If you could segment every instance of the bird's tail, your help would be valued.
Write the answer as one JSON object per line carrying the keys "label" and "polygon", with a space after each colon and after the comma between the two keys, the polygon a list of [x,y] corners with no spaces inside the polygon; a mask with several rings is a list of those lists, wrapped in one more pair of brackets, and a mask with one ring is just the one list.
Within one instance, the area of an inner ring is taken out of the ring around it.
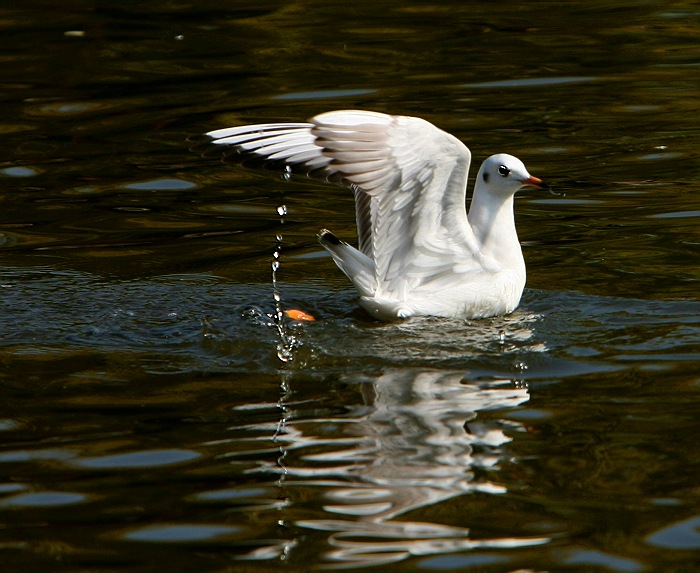
{"label": "bird's tail", "polygon": [[327,229],[319,231],[318,238],[319,242],[330,254],[336,264],[352,282],[362,296],[373,296],[376,291],[377,285],[374,261],[369,257],[339,238]]}

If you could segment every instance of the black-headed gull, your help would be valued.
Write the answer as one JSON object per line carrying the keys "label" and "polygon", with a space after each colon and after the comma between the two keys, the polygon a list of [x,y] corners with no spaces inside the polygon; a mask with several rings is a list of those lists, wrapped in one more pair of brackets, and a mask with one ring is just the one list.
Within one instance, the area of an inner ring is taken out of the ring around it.
{"label": "black-headed gull", "polygon": [[384,321],[419,315],[461,318],[478,318],[508,314],[518,306],[526,280],[526,269],[514,222],[514,194],[523,186],[547,187],[541,180],[530,175],[522,162],[509,154],[496,154],[485,160],[478,173],[468,214],[464,198],[472,153],[460,140],[420,118],[354,110],[321,113],[305,123],[277,123],[239,126],[211,131],[195,139],[194,149],[208,155],[223,154],[225,161],[242,161],[253,158],[351,188],[355,195],[359,250],[324,229],[319,234],[319,241],[360,293],[360,305],[371,315]]}

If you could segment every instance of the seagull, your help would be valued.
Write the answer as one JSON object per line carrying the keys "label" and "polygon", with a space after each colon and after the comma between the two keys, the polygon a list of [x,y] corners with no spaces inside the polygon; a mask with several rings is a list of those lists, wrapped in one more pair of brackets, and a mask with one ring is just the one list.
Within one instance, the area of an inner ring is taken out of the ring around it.
{"label": "seagull", "polygon": [[347,187],[354,192],[358,241],[357,249],[325,228],[318,235],[319,241],[359,293],[359,305],[378,320],[389,321],[417,316],[475,319],[508,314],[518,307],[526,281],[526,267],[516,231],[513,208],[515,193],[524,186],[547,188],[542,180],[529,174],[523,162],[509,154],[496,154],[485,159],[478,172],[468,213],[465,198],[471,152],[459,139],[420,118],[356,110],[340,110],[323,113],[303,123],[270,123],[218,129],[189,139],[204,156],[222,155],[225,162],[259,161],[266,167],[277,167]]}

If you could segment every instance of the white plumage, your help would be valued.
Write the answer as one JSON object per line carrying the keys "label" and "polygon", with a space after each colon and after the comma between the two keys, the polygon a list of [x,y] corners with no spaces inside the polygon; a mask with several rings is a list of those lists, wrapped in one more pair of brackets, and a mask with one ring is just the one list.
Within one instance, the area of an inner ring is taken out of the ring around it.
{"label": "white plumage", "polygon": [[531,176],[521,161],[507,154],[494,155],[485,160],[478,172],[468,215],[464,204],[471,153],[461,141],[422,119],[364,111],[332,111],[315,116],[307,123],[282,123],[240,126],[212,131],[197,139],[194,147],[208,155],[223,153],[225,159],[242,161],[256,158],[351,188],[355,195],[359,250],[322,229],[318,238],[359,292],[361,306],[377,319],[390,320],[418,315],[477,318],[510,313],[518,306],[525,283],[525,265],[514,224],[513,205],[515,191],[526,185],[545,187],[541,180]]}

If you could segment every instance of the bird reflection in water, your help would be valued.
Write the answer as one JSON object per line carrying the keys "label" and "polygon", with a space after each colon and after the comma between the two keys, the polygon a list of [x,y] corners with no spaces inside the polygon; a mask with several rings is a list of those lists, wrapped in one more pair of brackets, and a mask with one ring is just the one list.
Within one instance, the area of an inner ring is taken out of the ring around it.
{"label": "bird reflection in water", "polygon": [[[506,488],[490,482],[474,480],[473,467],[494,467],[503,454],[501,447],[512,439],[507,434],[522,430],[518,423],[504,420],[477,421],[477,411],[516,407],[530,399],[525,384],[504,380],[475,384],[465,383],[465,371],[388,369],[371,382],[363,381],[362,388],[366,406],[363,414],[333,419],[295,419],[291,414],[280,427],[276,439],[285,453],[294,452],[291,456],[284,455],[278,461],[285,486],[315,487],[324,489],[323,509],[328,518],[296,521],[297,526],[330,533],[328,540],[332,548],[326,556],[330,562],[345,567],[378,565],[402,560],[410,556],[443,554],[481,548],[518,547],[547,543],[549,539],[542,537],[471,540],[467,528],[420,522],[392,521],[397,517],[426,506],[432,506],[468,492],[504,493]],[[333,426],[332,434],[325,437],[323,427]]]}

